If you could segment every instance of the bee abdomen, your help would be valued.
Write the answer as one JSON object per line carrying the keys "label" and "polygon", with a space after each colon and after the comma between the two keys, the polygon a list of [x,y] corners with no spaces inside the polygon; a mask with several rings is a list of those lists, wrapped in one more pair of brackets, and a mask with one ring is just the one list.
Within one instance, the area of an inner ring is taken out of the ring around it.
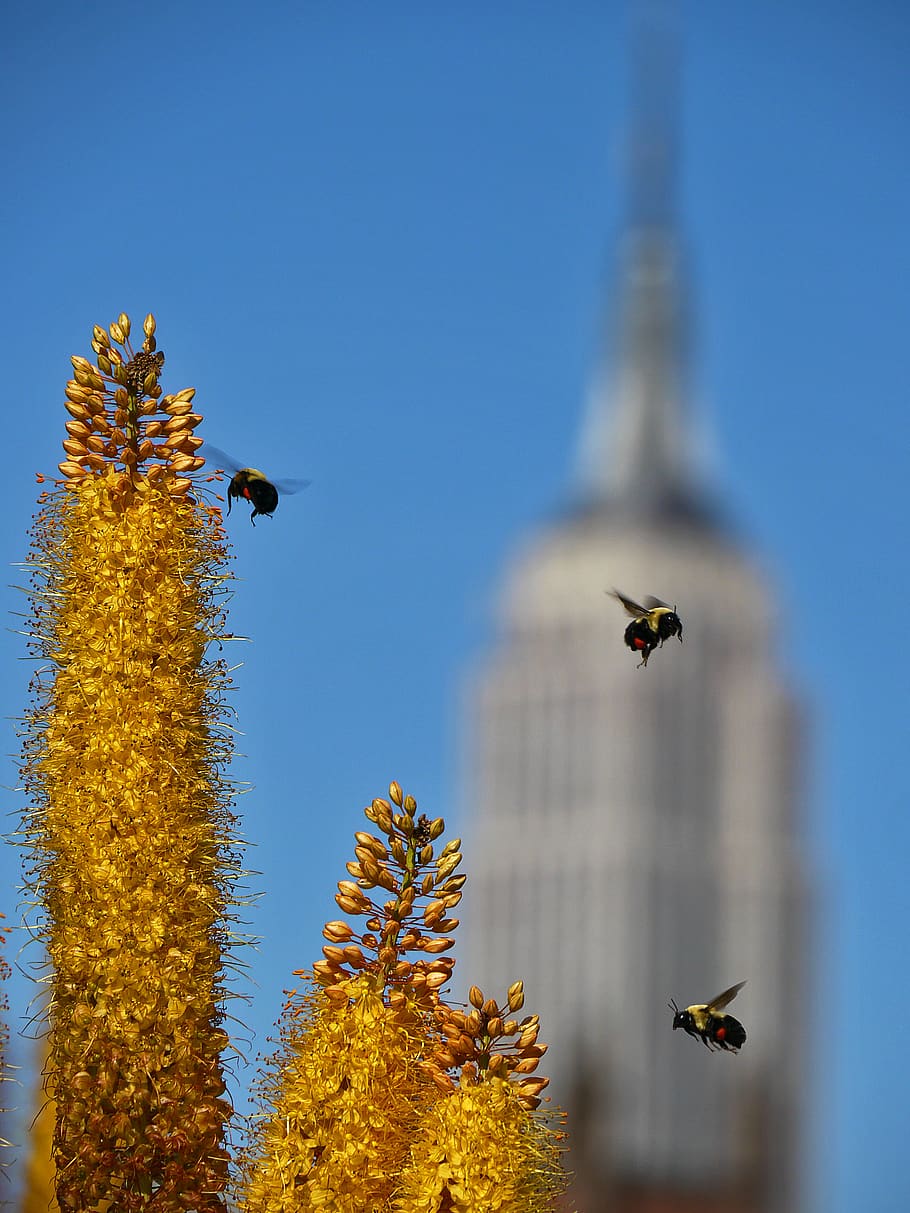
{"label": "bee abdomen", "polygon": [[746,1039],[746,1033],[742,1024],[732,1016],[727,1015],[716,1018],[711,1025],[711,1039],[716,1043],[726,1048],[733,1049],[739,1049],[744,1043]]}

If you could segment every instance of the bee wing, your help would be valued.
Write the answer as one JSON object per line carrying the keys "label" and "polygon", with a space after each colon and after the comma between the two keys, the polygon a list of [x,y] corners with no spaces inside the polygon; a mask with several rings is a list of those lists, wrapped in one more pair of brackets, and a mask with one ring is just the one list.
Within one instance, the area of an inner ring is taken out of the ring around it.
{"label": "bee wing", "polygon": [[630,599],[614,588],[613,590],[608,592],[620,602],[628,614],[634,618],[639,618],[648,614],[647,610],[633,600]]}
{"label": "bee wing", "polygon": [[272,482],[281,495],[292,495],[305,489],[313,483],[310,479],[283,479]]}
{"label": "bee wing", "polygon": [[738,992],[746,983],[745,980],[734,985],[709,1001],[706,1005],[709,1012],[719,1011],[729,1004],[735,997]]}
{"label": "bee wing", "polygon": [[665,608],[670,609],[667,603],[653,596],[647,596],[644,600],[645,607],[650,611],[656,608]]}
{"label": "bee wing", "polygon": [[234,473],[241,470],[242,465],[214,445],[206,441],[200,449],[200,452],[207,463],[212,465],[211,471],[217,468]]}

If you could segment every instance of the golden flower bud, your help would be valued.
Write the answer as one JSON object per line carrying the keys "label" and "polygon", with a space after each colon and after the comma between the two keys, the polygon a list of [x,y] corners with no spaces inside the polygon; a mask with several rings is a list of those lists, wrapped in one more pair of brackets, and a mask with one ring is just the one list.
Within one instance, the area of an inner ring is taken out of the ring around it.
{"label": "golden flower bud", "polygon": [[548,1050],[549,1046],[546,1044],[533,1045],[521,1050],[521,1056],[525,1058],[541,1058]]}
{"label": "golden flower bud", "polygon": [[97,360],[99,369],[106,374],[110,375],[112,372],[112,365],[109,359],[104,354],[99,354]]}
{"label": "golden flower bud", "polygon": [[493,1074],[497,1073],[502,1068],[505,1063],[505,1057],[501,1054],[494,1054],[489,1058],[488,1067],[488,1071]]}
{"label": "golden flower bud", "polygon": [[470,1002],[475,1008],[479,1009],[483,1006],[484,1000],[483,992],[475,984],[470,989],[468,997]]}
{"label": "golden flower bud", "polygon": [[129,336],[131,326],[129,316],[125,313],[121,313],[118,318],[118,324],[125,337]]}
{"label": "golden flower bud", "polygon": [[533,1057],[526,1057],[513,1064],[512,1069],[514,1073],[521,1074],[533,1074],[538,1065],[538,1059]]}
{"label": "golden flower bud", "polygon": [[467,1058],[473,1057],[476,1053],[476,1043],[473,1037],[469,1033],[465,1032],[460,1035],[458,1039],[457,1046],[460,1053]]}
{"label": "golden flower bud", "polygon": [[436,866],[436,879],[437,883],[442,883],[455,869],[461,861],[462,855],[456,852],[438,860]]}
{"label": "golden flower bud", "polygon": [[341,920],[333,920],[325,924],[323,931],[324,937],[336,943],[346,942],[352,938],[353,934],[353,930],[349,924]]}
{"label": "golden flower bud", "polygon": [[440,1072],[431,1073],[431,1078],[435,1085],[445,1094],[449,1094],[455,1089],[455,1085],[453,1081],[447,1074]]}
{"label": "golden flower bud", "polygon": [[397,892],[399,887],[398,881],[392,873],[386,869],[380,869],[376,882],[377,884],[391,892]]}
{"label": "golden flower bud", "polygon": [[66,453],[77,460],[86,454],[86,447],[83,441],[73,438],[63,439],[62,446]]}
{"label": "golden flower bud", "polygon": [[183,495],[191,488],[193,483],[190,479],[183,477],[176,477],[169,483],[169,489],[171,496],[179,496]]}
{"label": "golden flower bud", "polygon": [[79,479],[84,477],[86,473],[86,468],[72,460],[67,460],[57,464],[58,469],[64,477],[72,479]]}
{"label": "golden flower bud", "polygon": [[112,340],[122,345],[126,338],[126,335],[118,322],[112,322],[109,327],[109,332]]}
{"label": "golden flower bud", "polygon": [[524,1096],[537,1096],[549,1083],[549,1079],[545,1077],[535,1077],[533,1078],[526,1078],[515,1084],[517,1090]]}
{"label": "golden flower bud", "polygon": [[90,428],[85,422],[81,421],[72,420],[65,423],[65,430],[72,436],[78,438],[87,438],[91,432]]}
{"label": "golden flower bud", "polygon": [[446,983],[449,979],[449,974],[445,972],[432,972],[426,976],[426,987],[432,990],[436,990]]}
{"label": "golden flower bud", "polygon": [[483,1014],[489,1018],[497,1015],[499,1010],[498,1005],[495,999],[490,998],[485,1001],[480,1008]]}
{"label": "golden flower bud", "polygon": [[350,1001],[348,992],[344,985],[338,984],[334,984],[323,987],[323,994],[334,1004],[340,1006],[347,1004]]}
{"label": "golden flower bud", "polygon": [[507,996],[509,1008],[513,1011],[520,1010],[524,1003],[524,997],[523,982],[520,980],[513,983],[509,988]]}
{"label": "golden flower bud", "polygon": [[85,404],[76,402],[71,400],[66,400],[63,405],[73,418],[80,420],[86,419],[91,415],[89,410]]}
{"label": "golden flower bud", "polygon": [[339,907],[346,913],[355,914],[363,912],[361,903],[349,896],[342,894],[336,894],[335,899]]}
{"label": "golden flower bud", "polygon": [[103,455],[90,452],[85,458],[85,462],[95,471],[103,471],[107,466],[107,462]]}
{"label": "golden flower bud", "polygon": [[193,456],[178,454],[171,458],[170,463],[174,470],[179,473],[196,470],[197,461]]}
{"label": "golden flower bud", "polygon": [[454,945],[454,940],[450,938],[442,938],[432,939],[428,938],[425,940],[421,940],[419,945],[422,951],[431,954],[437,954],[447,950]]}
{"label": "golden flower bud", "polygon": [[364,831],[359,831],[354,834],[356,842],[360,845],[369,849],[377,859],[385,860],[388,856],[388,851],[382,842],[374,836]]}
{"label": "golden flower bud", "polygon": [[428,828],[429,835],[431,840],[435,840],[437,838],[444,832],[445,826],[444,818],[440,817],[433,820],[430,824]]}
{"label": "golden flower bud", "polygon": [[78,403],[84,403],[88,396],[88,389],[80,384],[75,380],[69,380],[65,389],[65,394],[68,400]]}
{"label": "golden flower bud", "polygon": [[107,332],[101,327],[96,324],[93,328],[93,339],[106,348],[110,343]]}
{"label": "golden flower bud", "polygon": [[401,807],[403,802],[403,797],[402,790],[399,783],[396,781],[392,781],[389,786],[389,794],[390,798],[397,806]]}
{"label": "golden flower bud", "polygon": [[156,330],[156,322],[152,313],[149,313],[146,317],[143,324],[143,330],[146,336],[153,336]]}
{"label": "golden flower bud", "polygon": [[487,1034],[492,1038],[496,1038],[502,1035],[503,1031],[503,1020],[497,1015],[493,1015],[490,1019],[487,1025]]}
{"label": "golden flower bud", "polygon": [[406,813],[413,816],[417,809],[417,801],[412,795],[408,795],[404,800],[403,807]]}
{"label": "golden flower bud", "polygon": [[164,432],[168,434],[177,434],[185,430],[190,431],[193,427],[188,422],[189,412],[185,415],[181,415],[171,416],[170,419],[163,423]]}

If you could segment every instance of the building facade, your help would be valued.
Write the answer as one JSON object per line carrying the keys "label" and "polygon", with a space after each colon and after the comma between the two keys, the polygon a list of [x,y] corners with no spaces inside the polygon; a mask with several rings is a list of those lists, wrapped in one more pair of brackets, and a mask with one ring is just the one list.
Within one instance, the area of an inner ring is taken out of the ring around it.
{"label": "building facade", "polygon": [[[672,201],[672,149],[667,125],[644,106],[633,143],[632,203],[621,252],[609,356],[595,382],[583,433],[576,505],[522,545],[503,578],[497,640],[469,679],[467,814],[471,876],[464,904],[464,939],[471,978],[491,993],[520,975],[551,1049],[540,1069],[551,1076],[552,1101],[567,1110],[575,1206],[583,1213],[793,1213],[799,1208],[805,1043],[799,1022],[805,991],[807,898],[800,819],[803,722],[776,662],[774,593],[711,499],[699,467],[688,409],[686,280]],[[730,1010],[745,1023],[749,1038],[740,1054],[712,1053],[672,1027],[668,999],[699,1003],[743,978],[749,981]],[[685,643],[672,639],[641,669],[621,640],[627,620],[607,591],[614,587],[639,600],[651,593],[679,607]]]}

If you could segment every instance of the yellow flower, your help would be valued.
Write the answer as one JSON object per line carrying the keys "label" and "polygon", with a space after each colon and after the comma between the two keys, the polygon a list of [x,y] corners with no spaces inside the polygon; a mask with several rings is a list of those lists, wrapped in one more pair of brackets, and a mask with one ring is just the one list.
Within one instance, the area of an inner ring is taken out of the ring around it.
{"label": "yellow flower", "polygon": [[433,844],[444,832],[444,821],[417,815],[417,804],[393,782],[389,801],[377,798],[363,812],[384,838],[365,831],[355,833],[355,860],[346,865],[352,880],[339,881],[336,902],[345,913],[366,918],[362,933],[340,918],[325,924],[323,958],[313,968],[321,988],[290,999],[282,1021],[282,1048],[259,1090],[266,1112],[242,1166],[241,1207],[248,1213],[299,1213],[317,1208],[349,1213],[442,1213],[463,1210],[540,1213],[551,1209],[564,1184],[557,1135],[535,1109],[547,1079],[532,1076],[546,1047],[538,1043],[538,1017],[513,1018],[525,1001],[522,982],[513,982],[501,1006],[472,986],[467,1014],[448,1006],[440,993],[452,974],[453,961],[438,954],[449,949],[458,920],[445,916],[460,902],[465,876],[454,874],[462,859],[458,838],[444,845],[437,857]]}
{"label": "yellow flower", "polygon": [[450,1094],[440,1096],[421,1118],[418,1137],[413,1142],[410,1160],[402,1175],[399,1195],[393,1206],[395,1213],[544,1213],[555,1208],[554,1201],[565,1185],[559,1161],[560,1137],[539,1113],[527,1109],[513,1083],[490,1074],[480,1082],[462,1075],[461,1084]]}
{"label": "yellow flower", "polygon": [[32,807],[25,822],[34,857],[30,878],[44,907],[43,933],[53,970],[49,1047],[57,1104],[54,1150],[61,1209],[96,1209],[108,1201],[119,1210],[223,1209],[228,1160],[224,1138],[229,1115],[219,1056],[229,1040],[223,1029],[224,970],[233,877],[238,871],[224,767],[231,753],[222,704],[228,681],[224,663],[206,659],[207,646],[223,632],[224,536],[214,513],[191,500],[168,460],[145,465],[143,419],[154,415],[160,393],[151,317],[146,324],[146,350],[131,357],[118,355],[112,343],[128,338],[128,318],[122,316],[103,342],[94,330],[98,365],[73,359],[86,400],[69,387],[70,415],[88,430],[65,486],[44,497],[32,555],[35,652],[46,662],[29,720],[24,773]]}
{"label": "yellow flower", "polygon": [[419,1054],[410,1018],[388,1008],[373,978],[364,976],[343,982],[345,1001],[316,990],[295,1001],[286,1013],[282,1034],[283,1052],[276,1060],[276,1073],[263,1084],[262,1096],[272,1107],[245,1162],[242,1207],[251,1213],[294,1213],[298,1210],[325,1209],[335,1213],[376,1213],[389,1207],[407,1145],[416,1128],[420,1105],[429,1098],[430,1082],[415,1065]]}

